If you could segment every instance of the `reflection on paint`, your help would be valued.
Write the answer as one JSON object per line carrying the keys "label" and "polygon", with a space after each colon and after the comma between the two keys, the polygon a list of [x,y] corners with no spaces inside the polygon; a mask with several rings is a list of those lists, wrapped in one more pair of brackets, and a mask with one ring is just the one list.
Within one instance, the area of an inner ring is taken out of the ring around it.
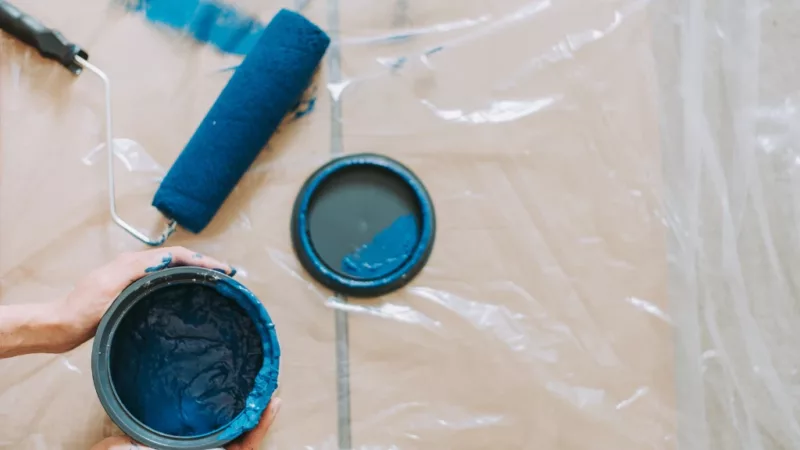
{"label": "reflection on paint", "polygon": [[137,0],[124,2],[128,9],[142,12],[149,21],[167,26],[187,33],[199,42],[209,44],[226,53],[245,55],[254,46],[265,25],[230,5],[209,0]]}
{"label": "reflection on paint", "polygon": [[415,247],[418,240],[420,231],[417,219],[414,214],[408,214],[397,219],[387,228],[376,235],[371,242],[363,245],[343,258],[341,268],[344,273],[357,277],[370,279],[385,276],[397,270],[408,258]]}

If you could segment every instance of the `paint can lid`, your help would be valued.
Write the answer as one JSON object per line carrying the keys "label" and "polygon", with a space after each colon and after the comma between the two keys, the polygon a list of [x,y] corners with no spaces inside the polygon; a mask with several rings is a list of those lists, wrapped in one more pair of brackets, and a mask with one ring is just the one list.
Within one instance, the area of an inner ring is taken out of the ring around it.
{"label": "paint can lid", "polygon": [[334,159],[313,173],[302,187],[295,202],[292,218],[291,231],[294,250],[303,267],[315,279],[336,292],[357,297],[375,297],[401,288],[420,272],[427,261],[432,249],[435,233],[435,215],[432,202],[420,179],[407,168],[391,158],[374,154],[357,154]]}

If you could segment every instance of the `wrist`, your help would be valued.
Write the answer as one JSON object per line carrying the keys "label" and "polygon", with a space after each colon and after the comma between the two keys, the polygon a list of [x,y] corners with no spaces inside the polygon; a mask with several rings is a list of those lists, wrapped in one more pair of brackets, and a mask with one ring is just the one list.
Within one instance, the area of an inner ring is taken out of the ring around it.
{"label": "wrist", "polygon": [[31,309],[30,314],[31,319],[29,327],[30,343],[34,353],[62,353],[77,347],[82,341],[81,336],[84,334],[71,313],[62,303],[58,302],[33,305],[29,305]]}
{"label": "wrist", "polygon": [[92,333],[92,327],[84,324],[79,315],[64,302],[60,302],[50,305],[41,305],[45,307],[47,316],[42,323],[45,334],[50,336],[49,342],[50,350],[46,353],[62,353],[73,349],[90,338]]}
{"label": "wrist", "polygon": [[77,322],[71,319],[73,315],[60,303],[47,303],[43,304],[15,305],[0,305],[0,358],[10,357],[30,353],[59,353],[73,349],[87,339],[89,332]]}

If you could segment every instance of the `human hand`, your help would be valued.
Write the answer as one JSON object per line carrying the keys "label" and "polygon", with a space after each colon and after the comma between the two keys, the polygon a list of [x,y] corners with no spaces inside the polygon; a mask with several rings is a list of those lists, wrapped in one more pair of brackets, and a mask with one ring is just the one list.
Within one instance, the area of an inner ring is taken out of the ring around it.
{"label": "human hand", "polygon": [[169,247],[132,253],[123,253],[110,263],[91,272],[79,282],[67,298],[56,306],[56,311],[68,332],[64,333],[64,342],[58,346],[62,352],[78,346],[92,337],[104,313],[122,290],[135,281],[151,272],[174,266],[197,266],[219,271],[232,276],[236,271],[228,265],[181,247]]}
{"label": "human hand", "polygon": [[[280,398],[273,398],[270,402],[262,416],[258,425],[252,430],[226,446],[225,450],[258,450],[275,418],[280,408],[281,402]],[[91,448],[91,450],[153,450],[155,449],[138,444],[128,437],[108,437]]]}

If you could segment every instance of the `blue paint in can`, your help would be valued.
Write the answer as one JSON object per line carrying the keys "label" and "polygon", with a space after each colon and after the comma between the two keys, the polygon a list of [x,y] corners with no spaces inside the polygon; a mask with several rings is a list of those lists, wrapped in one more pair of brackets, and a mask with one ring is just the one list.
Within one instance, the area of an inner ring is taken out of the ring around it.
{"label": "blue paint in can", "polygon": [[255,379],[264,359],[260,336],[253,322],[240,305],[208,286],[183,285],[163,288],[135,305],[120,324],[111,355],[112,378],[121,401],[131,413],[144,424],[157,431],[175,436],[192,437],[212,432],[230,423],[245,407],[245,401],[255,384]]}
{"label": "blue paint in can", "polygon": [[257,425],[277,386],[280,350],[274,324],[260,301],[244,286],[231,278],[208,269],[196,267],[179,267],[154,272],[135,282],[121,293],[101,320],[93,348],[92,375],[100,402],[115,424],[135,440],[153,448],[194,450],[221,447]]}

